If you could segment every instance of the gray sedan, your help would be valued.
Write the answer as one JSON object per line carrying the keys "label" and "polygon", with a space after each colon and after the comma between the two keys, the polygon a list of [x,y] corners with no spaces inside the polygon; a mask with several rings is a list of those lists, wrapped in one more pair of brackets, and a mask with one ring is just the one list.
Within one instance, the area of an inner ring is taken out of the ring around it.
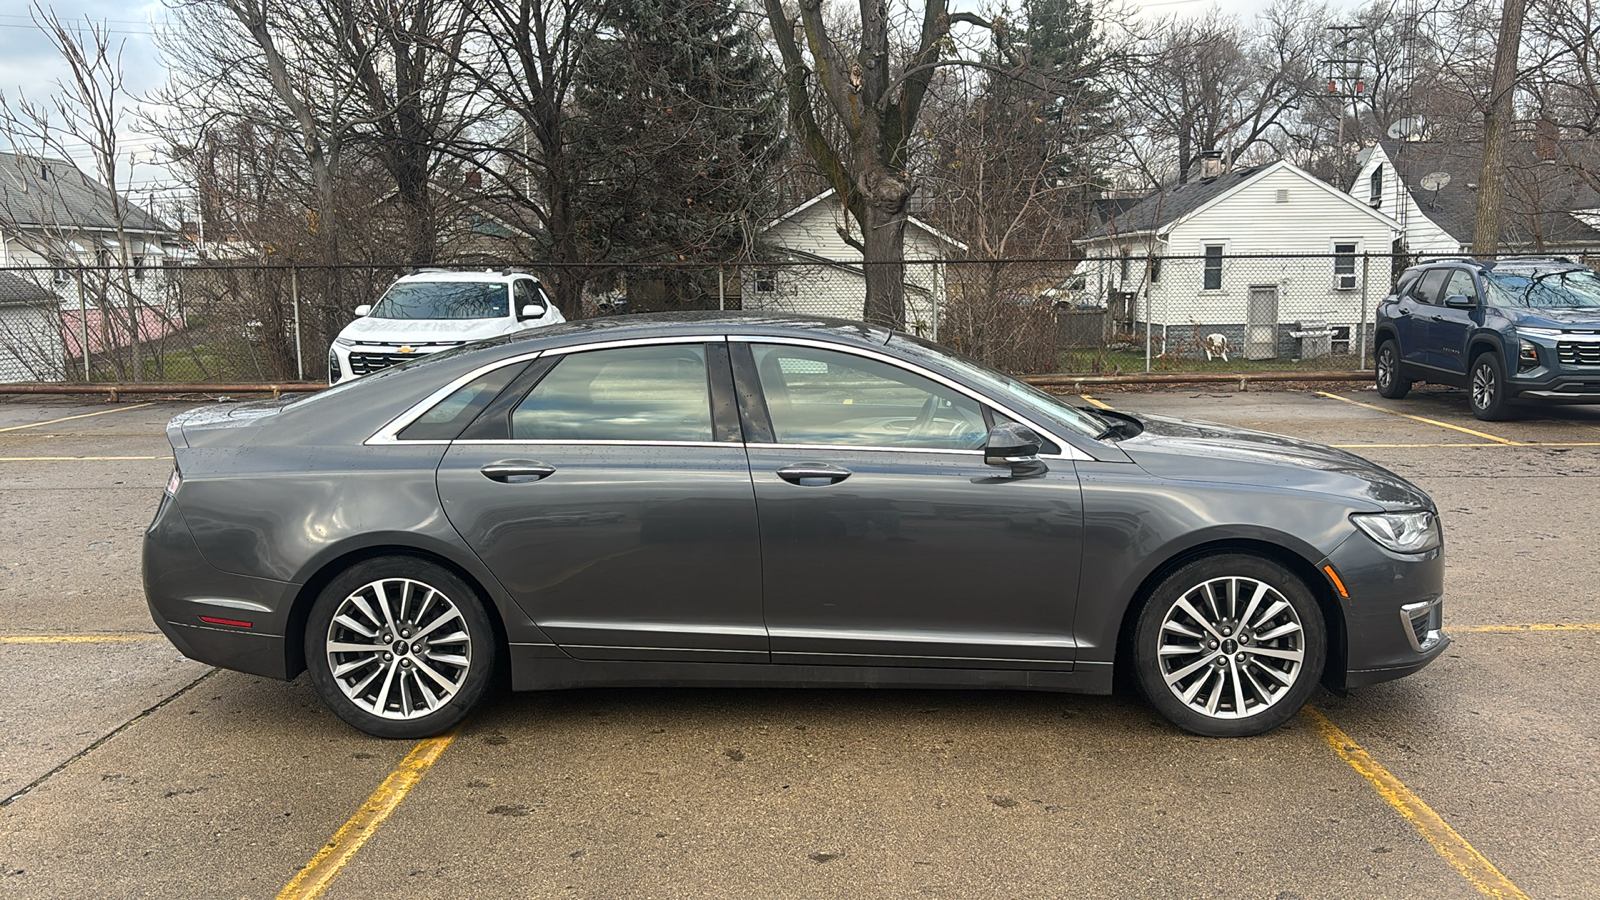
{"label": "gray sedan", "polygon": [[331,710],[374,736],[416,738],[452,727],[499,677],[521,690],[607,685],[746,685],[1000,688],[1109,693],[1120,668],[1166,719],[1191,732],[1225,737],[1261,733],[1290,719],[1320,682],[1340,691],[1416,672],[1443,651],[1441,534],[1433,501],[1406,480],[1349,453],[1272,434],[1076,407],[910,336],[837,320],[689,314],[593,320],[446,351],[304,398],[192,410],[168,424],[176,467],[144,543],[144,582],[154,621],[182,652],[205,663],[288,680],[306,669]]}

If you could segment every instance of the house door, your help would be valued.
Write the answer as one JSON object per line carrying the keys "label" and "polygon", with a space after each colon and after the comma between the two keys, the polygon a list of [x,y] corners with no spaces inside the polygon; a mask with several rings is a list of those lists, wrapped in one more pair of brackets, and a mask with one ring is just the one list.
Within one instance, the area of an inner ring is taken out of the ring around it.
{"label": "house door", "polygon": [[1244,353],[1247,360],[1276,359],[1278,338],[1278,291],[1276,286],[1251,286],[1248,294],[1244,343]]}

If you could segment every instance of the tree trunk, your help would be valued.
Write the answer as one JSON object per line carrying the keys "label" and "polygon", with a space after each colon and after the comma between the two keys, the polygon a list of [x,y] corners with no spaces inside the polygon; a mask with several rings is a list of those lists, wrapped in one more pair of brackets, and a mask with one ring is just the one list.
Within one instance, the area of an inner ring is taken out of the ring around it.
{"label": "tree trunk", "polygon": [[862,245],[866,290],[863,318],[870,323],[897,329],[905,328],[905,265],[903,239],[908,215],[907,206],[911,191],[908,182],[897,173],[878,168],[868,170],[858,183],[861,199],[857,218],[862,230]]}
{"label": "tree trunk", "polygon": [[1505,146],[1514,115],[1514,93],[1517,77],[1517,63],[1526,4],[1526,0],[1504,0],[1492,89],[1485,115],[1484,145],[1471,250],[1475,256],[1489,256],[1498,252],[1500,243],[1501,212],[1504,194]]}

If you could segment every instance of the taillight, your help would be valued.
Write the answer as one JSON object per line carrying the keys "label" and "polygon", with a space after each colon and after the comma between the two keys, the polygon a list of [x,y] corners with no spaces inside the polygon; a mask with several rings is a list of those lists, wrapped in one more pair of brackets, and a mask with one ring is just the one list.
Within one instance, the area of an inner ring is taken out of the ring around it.
{"label": "taillight", "polygon": [[168,496],[175,496],[181,485],[182,480],[180,471],[175,467],[169,478],[165,491]]}

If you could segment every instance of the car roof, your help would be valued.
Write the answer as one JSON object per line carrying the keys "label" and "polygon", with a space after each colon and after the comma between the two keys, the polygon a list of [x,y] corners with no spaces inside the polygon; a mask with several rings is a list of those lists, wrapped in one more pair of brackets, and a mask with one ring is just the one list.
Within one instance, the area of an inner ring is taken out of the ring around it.
{"label": "car roof", "polygon": [[513,277],[535,277],[528,273],[502,270],[455,271],[449,270],[426,270],[408,273],[396,279],[397,282],[503,282]]}
{"label": "car roof", "polygon": [[782,314],[759,311],[684,311],[635,314],[590,318],[519,332],[478,342],[472,346],[487,348],[516,344],[534,350],[605,341],[620,341],[696,335],[715,336],[727,335],[811,338],[866,347],[883,347],[895,334],[891,330],[859,321],[817,316]]}

